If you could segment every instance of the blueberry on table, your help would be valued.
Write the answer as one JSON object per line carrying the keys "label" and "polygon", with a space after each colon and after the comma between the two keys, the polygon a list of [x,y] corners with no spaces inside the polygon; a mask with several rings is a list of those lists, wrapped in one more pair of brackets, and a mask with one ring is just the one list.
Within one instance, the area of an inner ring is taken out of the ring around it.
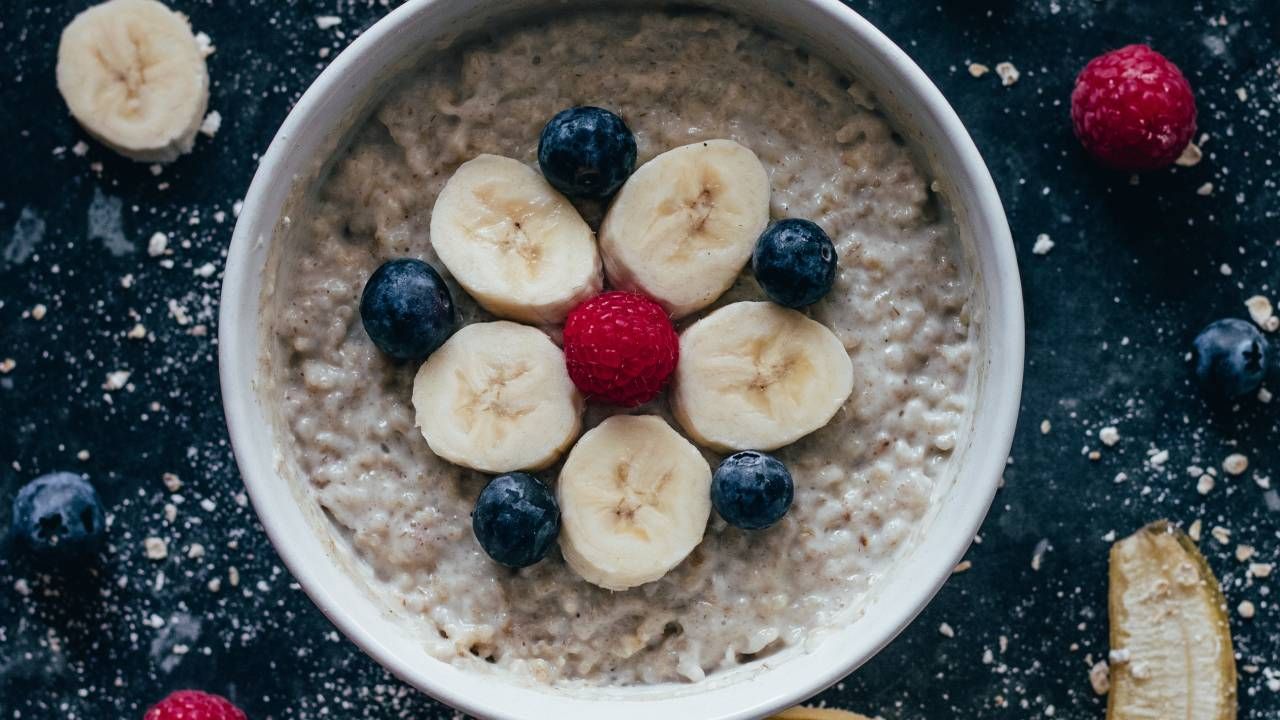
{"label": "blueberry on table", "polygon": [[437,349],[452,333],[456,325],[456,315],[450,292],[438,272],[424,261],[406,258],[387,261],[372,274],[366,284],[361,297],[360,314],[364,328],[377,347],[385,354],[399,360],[421,359]]}
{"label": "blueberry on table", "polygon": [[612,195],[625,181],[636,166],[637,148],[634,136],[623,120],[616,114],[598,107],[582,106],[561,111],[550,120],[542,130],[539,141],[538,160],[543,175],[554,188],[571,197],[599,199]]}
{"label": "blueberry on table", "polygon": [[71,555],[95,550],[105,534],[105,517],[98,495],[91,484],[79,476],[68,472],[59,472],[38,477],[20,489],[13,503],[12,532],[17,542],[39,555]]}
{"label": "blueberry on table", "polygon": [[773,456],[755,451],[742,451],[725,458],[714,473],[711,486],[712,502],[719,514],[729,523],[737,527],[750,530],[763,529],[773,525],[785,515],[793,502],[794,488],[792,477],[783,463]]}
{"label": "blueberry on table", "polygon": [[773,302],[791,308],[800,308],[815,303],[829,292],[834,282],[837,265],[837,253],[831,240],[817,224],[803,219],[785,219],[772,224],[758,239],[752,258],[752,269],[758,283]]}
{"label": "blueberry on table", "polygon": [[558,536],[560,525],[559,509],[555,497],[547,486],[527,473],[515,472],[497,476],[481,491],[472,514],[473,531],[482,548],[493,560],[508,567],[519,568],[531,565],[542,559]]}
{"label": "blueberry on table", "polygon": [[1196,337],[1193,348],[1194,372],[1202,390],[1209,398],[1220,401],[1228,401],[1256,392],[1264,380],[1268,363],[1269,346],[1267,341],[1253,324],[1240,319],[1228,318],[1212,322]]}

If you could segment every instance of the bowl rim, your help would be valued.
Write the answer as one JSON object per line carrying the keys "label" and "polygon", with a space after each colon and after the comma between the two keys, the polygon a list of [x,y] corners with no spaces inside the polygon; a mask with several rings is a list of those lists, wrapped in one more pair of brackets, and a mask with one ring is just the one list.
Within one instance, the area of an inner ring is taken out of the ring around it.
{"label": "bowl rim", "polygon": [[[268,484],[283,481],[276,467],[259,461],[247,451],[262,439],[255,437],[256,362],[249,367],[240,359],[245,322],[257,326],[262,298],[244,304],[247,273],[263,271],[249,257],[254,245],[275,236],[275,222],[264,223],[283,214],[282,206],[271,207],[266,197],[268,187],[292,180],[280,173],[297,134],[306,132],[311,114],[359,68],[370,50],[432,7],[455,0],[409,0],[366,29],[320,73],[289,112],[260,161],[244,200],[227,256],[219,310],[219,373],[223,404],[234,455],[260,521],[278,555],[312,601],[356,645],[402,681],[458,709],[485,718],[515,719],[534,706],[540,718],[559,712],[586,718],[608,708],[610,718],[636,720],[678,710],[683,718],[693,705],[704,719],[741,720],[773,712],[800,701],[836,683],[890,643],[933,600],[981,527],[993,500],[1015,431],[1022,385],[1025,335],[1021,286],[1008,223],[992,177],[966,129],[941,92],[906,53],[857,12],[835,0],[800,0],[839,26],[841,31],[879,57],[901,82],[900,92],[915,96],[941,130],[937,140],[949,144],[973,192],[971,225],[985,226],[991,255],[980,273],[991,301],[988,312],[1001,316],[986,324],[1000,326],[999,347],[985,362],[990,415],[973,423],[991,432],[967,460],[966,475],[973,475],[975,495],[966,499],[969,513],[946,533],[954,544],[916,562],[913,586],[919,588],[915,601],[888,609],[885,621],[867,631],[870,638],[830,667],[792,678],[797,684],[762,693],[743,690],[742,681],[698,692],[620,704],[614,700],[576,697],[504,683],[477,673],[414,665],[352,615],[339,596],[317,575],[316,558],[304,554],[291,539],[286,522],[271,504]],[[744,696],[728,711],[694,701],[711,696],[729,698]],[[775,676],[801,658],[795,657],[764,672]],[[762,685],[763,676],[745,684]],[[334,564],[327,556],[320,564]]]}

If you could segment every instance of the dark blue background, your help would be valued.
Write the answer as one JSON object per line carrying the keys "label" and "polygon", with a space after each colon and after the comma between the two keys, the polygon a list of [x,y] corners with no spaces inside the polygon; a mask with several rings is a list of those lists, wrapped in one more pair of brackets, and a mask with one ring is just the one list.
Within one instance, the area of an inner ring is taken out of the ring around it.
{"label": "dark blue background", "polygon": [[[1185,353],[1197,329],[1217,316],[1244,316],[1247,296],[1274,293],[1280,249],[1277,124],[1280,119],[1280,4],[1268,0],[852,2],[916,58],[954,104],[988,161],[1008,210],[1023,274],[1028,322],[1027,380],[1019,433],[1002,489],[965,573],[956,576],[902,639],[821,699],[889,718],[1098,718],[1105,704],[1088,686],[1086,657],[1106,654],[1106,539],[1159,517],[1206,524],[1204,547],[1233,607],[1246,598],[1259,607],[1252,622],[1233,617],[1239,664],[1280,669],[1280,621],[1266,581],[1249,581],[1233,553],[1237,542],[1253,544],[1265,562],[1278,559],[1280,497],[1260,487],[1280,459],[1276,441],[1280,401],[1211,415],[1188,384]],[[198,686],[232,696],[254,718],[447,718],[453,713],[399,684],[334,631],[284,571],[250,510],[236,502],[241,485],[226,438],[216,380],[216,312],[221,267],[239,201],[268,142],[290,106],[326,62],[320,48],[339,48],[388,9],[375,0],[173,0],[214,41],[212,105],[225,118],[221,132],[157,176],[91,142],[84,158],[70,151],[85,136],[67,114],[52,78],[57,37],[84,1],[6,0],[0,7],[4,70],[0,162],[0,355],[17,363],[0,381],[0,502],[41,472],[71,468],[93,478],[114,519],[100,571],[66,578],[39,573],[7,547],[0,551],[0,718],[138,718],[148,704],[175,687]],[[1071,135],[1066,108],[1074,74],[1090,56],[1131,41],[1149,41],[1179,63],[1197,91],[1206,159],[1196,167],[1145,176],[1136,185],[1087,163]],[[1201,497],[1185,468],[1216,465],[1233,450],[1250,456],[1251,470]],[[1261,673],[1241,672],[1241,718],[1275,718],[1280,701]],[[975,80],[966,67],[1009,60],[1021,70],[1020,82],[1003,88],[994,73]],[[155,231],[168,232],[174,267],[166,269],[144,251]],[[1091,462],[1098,427],[1115,424],[1123,440]],[[168,559],[147,560],[142,541],[151,535],[168,539]],[[130,370],[130,388],[108,393],[101,388],[108,371]],[[182,477],[181,504],[161,483],[166,471]],[[1040,232],[1057,244],[1047,256],[1030,253]],[[1214,524],[1234,532],[1229,546],[1207,538]],[[337,28],[320,30],[315,15],[341,15]],[[148,328],[147,340],[125,339],[136,321]],[[1170,452],[1162,469],[1145,460],[1156,449]],[[26,316],[38,302],[49,308],[43,321]],[[193,272],[207,262],[219,270],[207,279]],[[184,326],[174,319],[170,303],[191,317]],[[204,557],[187,558],[192,543],[204,546]]]}

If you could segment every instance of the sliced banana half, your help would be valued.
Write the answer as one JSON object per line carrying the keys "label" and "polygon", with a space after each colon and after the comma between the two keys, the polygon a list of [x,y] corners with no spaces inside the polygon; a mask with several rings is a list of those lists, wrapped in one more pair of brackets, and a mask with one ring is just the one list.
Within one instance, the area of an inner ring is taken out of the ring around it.
{"label": "sliced banana half", "polygon": [[437,197],[430,224],[431,243],[439,257],[458,282],[487,310],[501,317],[537,324],[559,324],[576,304],[600,291],[604,278],[593,232],[574,207],[536,171],[514,159],[493,155],[481,155],[460,166]]}
{"label": "sliced banana half", "polygon": [[658,416],[612,416],[582,436],[570,452],[559,475],[557,493],[562,515],[561,548],[567,563],[585,580],[609,590],[623,590],[657,580],[677,565],[701,542],[709,516],[711,469],[698,450]]}
{"label": "sliced banana half", "polygon": [[1237,679],[1227,609],[1218,581],[1192,541],[1184,533],[1161,520],[1114,544],[1110,554],[1110,580],[1109,603],[1112,660],[1108,720],[1151,720],[1155,718],[1177,718],[1181,720],[1234,720],[1237,715]]}
{"label": "sliced banana half", "polygon": [[487,473],[540,469],[554,463],[579,434],[584,401],[568,376],[562,352],[545,334],[534,328],[505,321],[472,324],[458,331],[426,360],[415,377],[413,392],[416,422],[432,451],[450,462]]}
{"label": "sliced banana half", "polygon": [[866,716],[854,712],[830,708],[802,707],[791,708],[773,716],[769,720],[872,720]]}
{"label": "sliced banana half", "polygon": [[768,451],[786,445],[825,425],[844,404],[853,390],[853,366],[843,345],[831,331],[797,311],[766,302],[739,302],[720,308],[686,329],[680,336],[680,360],[675,373],[671,400],[675,418],[696,442],[721,452],[752,449]]}
{"label": "sliced banana half", "polygon": [[153,0],[110,0],[79,13],[61,34],[56,72],[58,88],[74,117],[90,135],[125,156],[142,162],[168,162],[191,150],[207,109],[209,81],[205,60],[186,17]]}
{"label": "sliced banana half", "polygon": [[728,289],[743,269],[769,219],[770,185],[765,168],[751,150],[731,140],[711,140],[676,148],[655,157],[637,170],[626,182],[611,205],[599,232],[606,273],[614,287],[642,292],[658,301],[676,319],[709,305]]}

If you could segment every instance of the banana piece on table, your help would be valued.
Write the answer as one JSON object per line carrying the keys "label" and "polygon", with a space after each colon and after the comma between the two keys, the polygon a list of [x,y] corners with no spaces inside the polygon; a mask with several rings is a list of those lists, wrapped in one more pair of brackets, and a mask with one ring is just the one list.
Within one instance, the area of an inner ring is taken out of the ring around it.
{"label": "banana piece on table", "polygon": [[560,324],[575,305],[600,291],[603,284],[601,264],[593,233],[572,204],[533,169],[516,160],[494,155],[481,155],[461,165],[439,194],[432,212],[429,237],[437,255],[465,290],[490,312],[501,317],[537,324]]}
{"label": "banana piece on table", "polygon": [[674,376],[671,400],[674,417],[695,441],[720,452],[744,450],[772,450],[788,444],[828,423],[853,392],[853,367],[844,346],[830,330],[797,311],[766,302],[740,302],[721,307],[685,330],[680,337],[680,360]]}
{"label": "banana piece on table", "polygon": [[461,329],[427,359],[415,377],[412,397],[416,413],[416,422],[432,451],[450,462],[488,473],[541,469],[555,462],[579,434],[584,401],[568,376],[562,352],[545,334],[534,328],[505,321],[472,324]]}
{"label": "banana piece on table", "polygon": [[1150,720],[1156,718],[1177,718],[1181,720],[1233,720],[1237,715],[1237,679],[1226,603],[1216,578],[1192,541],[1181,531],[1161,520],[1114,544],[1111,550],[1109,605],[1112,659],[1108,720]]}
{"label": "banana piece on table", "polygon": [[560,545],[566,561],[582,578],[608,590],[623,590],[657,580],[677,565],[701,542],[710,513],[711,468],[697,449],[658,416],[612,416],[582,436],[570,452],[559,475],[557,490],[562,522]]}
{"label": "banana piece on table", "polygon": [[205,114],[209,93],[209,80],[204,56],[185,17],[154,0],[110,0],[79,13],[63,31],[59,46],[56,72],[58,88],[74,116],[90,135],[124,156],[143,162],[168,162],[191,150]]}
{"label": "banana piece on table", "polygon": [[613,201],[600,229],[600,248],[611,284],[620,289],[638,291],[655,299],[677,319],[712,303],[731,286],[752,254],[757,239],[769,221],[770,184],[766,170],[752,151],[731,140],[710,140],[672,149],[643,164],[626,182]]}

